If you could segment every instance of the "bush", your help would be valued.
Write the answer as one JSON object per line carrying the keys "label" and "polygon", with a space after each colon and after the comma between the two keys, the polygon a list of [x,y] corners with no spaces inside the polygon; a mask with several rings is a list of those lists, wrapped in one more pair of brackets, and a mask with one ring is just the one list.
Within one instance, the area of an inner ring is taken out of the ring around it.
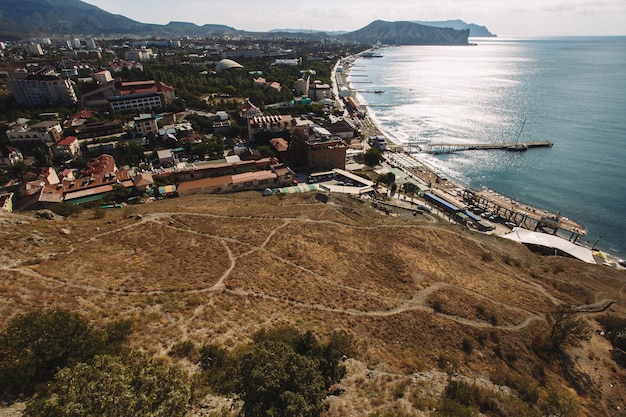
{"label": "bush", "polygon": [[56,310],[50,310],[38,311],[12,318],[0,336],[0,393],[9,394],[32,394],[37,384],[51,380],[54,375],[59,369],[90,358],[103,346],[104,336],[102,332],[95,331],[87,321],[79,315],[68,311]]}
{"label": "bush", "polygon": [[182,417],[188,415],[192,398],[190,385],[185,371],[174,365],[167,365],[148,359],[145,355],[135,352],[124,358],[105,355],[96,357],[92,364],[80,363],[73,367],[62,369],[57,375],[51,389],[53,395],[48,398],[33,402],[27,407],[26,414],[33,417],[107,416],[126,417]]}
{"label": "bush", "polygon": [[171,347],[167,355],[174,357],[179,358],[186,358],[192,360],[195,356],[196,352],[196,348],[193,342],[188,340],[186,341],[178,342]]}
{"label": "bush", "polygon": [[288,345],[282,342],[272,341],[264,341],[254,345],[253,350],[242,358],[241,367],[241,385],[239,390],[244,403],[243,410],[246,417],[285,416],[313,417],[321,415],[325,408],[323,401],[326,396],[326,388],[323,376],[319,368],[319,362],[311,357],[299,354]]}
{"label": "bush", "polygon": [[66,217],[82,212],[82,207],[64,201],[64,202],[59,203],[51,206],[50,209],[52,211],[56,214]]}

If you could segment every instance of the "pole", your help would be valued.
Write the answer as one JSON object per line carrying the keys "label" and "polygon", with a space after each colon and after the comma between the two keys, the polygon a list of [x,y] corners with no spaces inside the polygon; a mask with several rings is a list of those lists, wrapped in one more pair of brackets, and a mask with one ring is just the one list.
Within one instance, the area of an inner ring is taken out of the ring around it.
{"label": "pole", "polygon": [[599,237],[598,238],[592,247],[591,250],[594,250],[595,248],[595,247],[600,240],[601,238],[601,236]]}

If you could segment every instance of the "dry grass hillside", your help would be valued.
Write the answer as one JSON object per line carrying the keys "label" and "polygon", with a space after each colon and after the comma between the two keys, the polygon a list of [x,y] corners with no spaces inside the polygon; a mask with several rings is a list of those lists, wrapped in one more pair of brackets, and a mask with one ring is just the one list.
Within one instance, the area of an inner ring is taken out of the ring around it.
{"label": "dry grass hillside", "polygon": [[[340,385],[341,395],[331,396],[328,416],[363,416],[373,413],[399,415],[430,415],[450,376],[479,384],[495,394],[524,398],[530,387],[556,387],[582,404],[581,415],[626,415],[626,372],[610,358],[611,343],[596,333],[580,347],[568,350],[571,361],[567,366],[543,360],[534,343],[549,332],[545,314],[563,303],[579,306],[615,300],[607,312],[584,314],[593,330],[600,328],[595,318],[608,313],[626,317],[625,272],[558,257],[544,257],[498,237],[480,234],[425,216],[386,216],[356,199],[332,195],[326,204],[317,200],[315,193],[264,198],[255,192],[232,195],[202,196],[168,200],[107,211],[104,219],[96,219],[89,210],[75,217],[44,220],[27,213],[0,216],[0,329],[15,314],[53,306],[78,311],[96,322],[122,318],[134,321],[131,344],[155,355],[164,355],[177,341],[190,340],[198,344],[212,342],[230,348],[246,342],[256,330],[287,323],[324,337],[337,328],[353,334],[359,353],[347,361],[348,373]],[[218,400],[205,401],[204,416]]]}

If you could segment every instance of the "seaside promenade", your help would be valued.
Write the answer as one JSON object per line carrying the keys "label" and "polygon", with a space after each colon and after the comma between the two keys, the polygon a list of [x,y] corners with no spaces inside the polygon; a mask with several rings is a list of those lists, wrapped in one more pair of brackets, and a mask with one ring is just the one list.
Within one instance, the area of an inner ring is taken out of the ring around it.
{"label": "seaside promenade", "polygon": [[[418,158],[412,153],[405,152],[405,146],[393,142],[372,119],[366,106],[361,106],[354,94],[355,90],[350,88],[348,78],[357,56],[352,56],[338,61],[334,69],[333,86],[334,92],[339,98],[339,91],[349,90],[352,98],[361,108],[358,115],[351,114],[344,109],[344,116],[357,119],[355,124],[360,127],[360,134],[363,145],[367,149],[367,138],[371,136],[382,136],[386,138],[388,151],[384,155],[386,163],[392,168],[399,169],[406,175],[406,179],[419,184],[431,191],[439,190],[464,209],[474,205],[504,218],[509,222],[526,229],[547,232],[555,234],[560,231],[568,240],[575,242],[587,234],[586,228],[581,224],[564,216],[559,212],[555,213],[520,202],[489,189],[477,190],[471,190],[463,187],[451,181],[428,165],[424,160]],[[549,141],[538,146],[550,146]],[[342,67],[342,71],[335,71],[338,66]]]}

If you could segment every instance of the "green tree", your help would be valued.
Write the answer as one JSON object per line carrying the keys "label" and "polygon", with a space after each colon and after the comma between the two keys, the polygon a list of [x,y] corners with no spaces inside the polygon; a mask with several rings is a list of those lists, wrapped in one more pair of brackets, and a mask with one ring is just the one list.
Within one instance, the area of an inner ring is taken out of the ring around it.
{"label": "green tree", "polygon": [[382,154],[380,150],[374,148],[370,148],[365,152],[364,159],[365,164],[369,166],[375,166],[379,164],[383,159]]}
{"label": "green tree", "polygon": [[286,343],[275,341],[264,341],[254,345],[253,350],[242,358],[240,379],[241,383],[240,392],[244,403],[243,410],[245,415],[249,417],[263,416],[308,417],[318,416],[326,409],[324,401],[326,394],[326,389],[323,377],[319,369],[319,362],[315,359],[295,352],[293,348]]}
{"label": "green tree", "polygon": [[591,336],[591,330],[589,326],[583,318],[577,315],[579,313],[570,305],[564,304],[559,306],[552,312],[548,313],[547,320],[551,327],[550,338],[553,349],[558,351],[568,346],[578,346],[580,342],[589,340]]}
{"label": "green tree", "polygon": [[46,399],[34,402],[27,407],[26,414],[33,417],[78,417],[105,416],[128,417],[183,417],[189,413],[191,401],[191,387],[187,375],[180,367],[157,362],[138,352],[134,352],[123,358],[108,355],[96,356],[92,364],[80,363],[70,368],[62,369],[56,376],[51,391],[54,395]]}
{"label": "green tree", "polygon": [[11,394],[23,393],[28,394],[33,392],[36,384],[51,380],[55,373],[60,369],[71,364],[91,358],[102,345],[104,337],[103,333],[94,330],[85,319],[76,313],[55,309],[32,312],[12,318],[0,336],[0,393]]}
{"label": "green tree", "polygon": [[53,165],[52,158],[49,151],[45,148],[41,147],[36,147],[33,151],[33,156],[35,160],[34,165],[38,167],[49,167]]}

